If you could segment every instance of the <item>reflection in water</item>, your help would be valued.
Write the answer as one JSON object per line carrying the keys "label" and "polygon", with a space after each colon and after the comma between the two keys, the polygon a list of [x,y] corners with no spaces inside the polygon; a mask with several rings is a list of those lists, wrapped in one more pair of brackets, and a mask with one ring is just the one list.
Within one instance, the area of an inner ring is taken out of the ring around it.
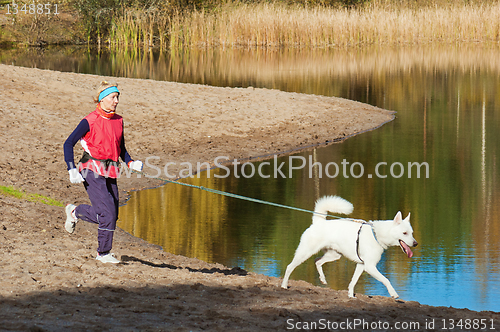
{"label": "reflection in water", "polygon": [[[384,81],[389,85],[391,76],[399,76],[403,73],[409,75],[446,71],[450,73],[467,72],[474,76],[487,71],[500,73],[500,61],[497,47],[472,45],[468,46],[391,48],[370,47],[366,48],[338,49],[232,49],[187,50],[183,53],[163,53],[153,49],[143,50],[129,50],[117,52],[90,50],[86,47],[73,47],[26,48],[7,50],[0,50],[0,63],[13,64],[20,66],[121,77],[150,78],[150,79],[213,85],[218,86],[264,87],[290,91],[347,97],[348,95],[367,97],[381,84],[376,80],[385,77]],[[347,78],[359,84],[335,84],[336,79]]]}
{"label": "reflection in water", "polygon": [[[334,161],[339,165],[344,158],[351,164],[358,162],[364,166],[365,175],[359,178],[339,176],[331,180],[318,166],[294,171],[291,178],[264,179],[260,177],[217,179],[202,174],[200,179],[184,179],[190,183],[311,210],[316,198],[328,194],[337,194],[351,201],[356,206],[352,217],[366,219],[390,219],[400,210],[406,215],[410,211],[416,240],[421,244],[410,261],[396,247],[387,251],[378,267],[389,278],[402,298],[428,304],[500,311],[500,256],[499,189],[497,142],[499,138],[500,60],[498,47],[469,47],[392,49],[384,48],[341,50],[233,50],[192,51],[182,54],[133,53],[91,54],[84,50],[55,50],[54,60],[35,54],[20,54],[15,51],[1,51],[0,62],[98,74],[148,78],[224,86],[250,86],[343,97],[398,111],[397,119],[377,130],[354,137],[342,143],[296,154],[324,164]],[[120,209],[120,226],[136,235],[161,245],[168,251],[280,277],[292,258],[301,234],[311,223],[311,215],[224,197],[172,184],[160,188],[133,193],[129,203]],[[324,268],[331,288],[346,289],[355,265],[343,259]],[[310,259],[293,272],[292,277],[319,284],[314,265]],[[384,287],[369,277],[362,277],[357,287],[358,292],[387,295]],[[429,179],[417,178],[415,167],[410,178],[408,164],[428,162]],[[387,178],[376,178],[374,171],[378,162],[387,162],[378,171]],[[390,176],[393,163],[396,175],[404,167],[402,177]],[[283,169],[287,175],[289,165]]]}
{"label": "reflection in water", "polygon": [[[119,214],[127,217],[120,218],[119,227],[123,228],[136,236],[146,239],[150,242],[162,245],[165,251],[192,257],[196,257],[209,262],[217,261],[217,258],[223,256],[232,245],[226,233],[227,211],[224,210],[227,198],[219,195],[207,195],[199,191],[178,185],[169,185],[167,190],[160,188],[142,191],[140,197],[136,196],[127,203],[126,211]],[[201,178],[191,181],[196,185],[222,190],[226,190],[224,183],[214,181],[214,179]],[[179,209],[174,207],[184,207]]]}

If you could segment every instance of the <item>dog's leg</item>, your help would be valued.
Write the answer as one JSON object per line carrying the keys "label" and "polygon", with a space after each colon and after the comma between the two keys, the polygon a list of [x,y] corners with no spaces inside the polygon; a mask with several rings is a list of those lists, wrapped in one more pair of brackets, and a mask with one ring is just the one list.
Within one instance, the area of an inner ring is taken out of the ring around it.
{"label": "dog's leg", "polygon": [[303,261],[296,260],[295,258],[294,258],[291,263],[287,266],[286,270],[282,283],[281,287],[285,289],[287,289],[288,285],[288,281],[291,274],[295,268],[303,262]]}
{"label": "dog's leg", "polygon": [[287,289],[288,285],[288,281],[290,276],[294,269],[298,266],[308,258],[312,255],[312,254],[307,257],[303,258],[304,257],[297,257],[297,254],[294,258],[291,263],[287,266],[286,270],[282,283],[281,287],[285,289]]}
{"label": "dog's leg", "polygon": [[310,257],[321,249],[320,247],[316,246],[311,248],[304,244],[306,241],[302,242],[302,239],[297,249],[294,257],[291,263],[287,266],[286,270],[281,287],[287,289],[288,285],[288,281],[290,276],[294,269]]}
{"label": "dog's leg", "polygon": [[318,271],[320,280],[323,284],[327,284],[327,283],[322,267],[322,265],[328,262],[332,262],[341,258],[343,256],[337,252],[332,250],[328,250],[321,258],[316,259],[315,263]]}
{"label": "dog's leg", "polygon": [[395,299],[399,297],[399,296],[388,279],[380,273],[375,265],[366,265],[365,267],[365,271],[375,278],[377,280],[383,283],[386,287],[391,297],[395,298]]}
{"label": "dog's leg", "polygon": [[354,298],[354,288],[358,281],[361,275],[365,269],[365,267],[363,263],[358,263],[356,266],[356,268],[352,278],[349,284],[348,289],[348,297],[350,298]]}

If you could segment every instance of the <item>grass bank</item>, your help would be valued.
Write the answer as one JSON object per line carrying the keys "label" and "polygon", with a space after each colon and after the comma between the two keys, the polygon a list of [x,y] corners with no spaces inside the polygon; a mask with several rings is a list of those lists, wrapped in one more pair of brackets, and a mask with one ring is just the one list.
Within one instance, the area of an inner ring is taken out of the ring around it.
{"label": "grass bank", "polygon": [[42,195],[34,193],[28,193],[20,189],[16,188],[12,186],[0,186],[0,195],[8,196],[17,198],[23,200],[54,206],[63,207],[64,205],[63,203],[52,198]]}
{"label": "grass bank", "polygon": [[174,48],[201,46],[238,46],[253,47],[257,46],[286,47],[338,47],[364,45],[389,45],[443,43],[487,42],[498,43],[500,36],[500,3],[421,7],[396,5],[384,6],[375,4],[359,8],[331,8],[320,6],[308,8],[269,3],[255,4],[234,3],[223,6],[211,12],[197,11],[181,16],[173,17],[170,28],[170,46]]}
{"label": "grass bank", "polygon": [[134,47],[139,48],[159,47],[165,49],[174,49],[197,47],[344,47],[363,45],[408,45],[442,43],[498,43],[500,39],[500,1],[424,0],[393,0],[351,1],[357,6],[325,5],[325,1],[312,1],[313,6],[302,3],[266,2],[259,3],[245,2],[208,2],[189,0],[190,5],[162,0],[99,1],[89,0],[60,0],[60,15],[34,15],[20,12],[16,15],[6,15],[4,5],[0,33],[0,42],[19,42],[31,45],[43,45],[55,40],[65,43],[93,43],[109,45],[114,48]]}

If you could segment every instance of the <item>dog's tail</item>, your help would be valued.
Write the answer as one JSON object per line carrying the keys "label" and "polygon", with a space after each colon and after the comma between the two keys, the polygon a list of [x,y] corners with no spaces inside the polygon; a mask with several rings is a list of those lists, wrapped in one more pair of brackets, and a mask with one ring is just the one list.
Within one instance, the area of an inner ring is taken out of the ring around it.
{"label": "dog's tail", "polygon": [[350,214],[353,210],[353,205],[348,201],[338,196],[325,196],[320,198],[316,201],[315,208],[315,212],[318,212],[313,215],[313,223],[315,218],[319,218],[326,219],[326,215],[328,212],[346,214]]}

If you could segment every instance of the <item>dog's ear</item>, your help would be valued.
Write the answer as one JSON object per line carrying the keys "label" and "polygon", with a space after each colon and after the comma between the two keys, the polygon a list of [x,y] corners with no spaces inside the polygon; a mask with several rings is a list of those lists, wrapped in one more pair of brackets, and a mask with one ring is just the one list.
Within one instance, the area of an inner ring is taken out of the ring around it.
{"label": "dog's ear", "polygon": [[394,219],[395,224],[396,223],[397,224],[401,223],[403,219],[402,220],[402,215],[400,211],[399,210]]}
{"label": "dog's ear", "polygon": [[409,222],[410,220],[410,211],[407,216],[404,220]]}

